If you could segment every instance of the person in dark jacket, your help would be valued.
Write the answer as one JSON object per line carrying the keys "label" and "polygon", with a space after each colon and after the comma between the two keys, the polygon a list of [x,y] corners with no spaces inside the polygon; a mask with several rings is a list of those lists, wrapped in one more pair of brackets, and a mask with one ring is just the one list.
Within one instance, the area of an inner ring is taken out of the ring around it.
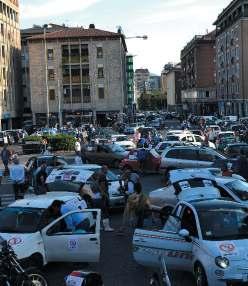
{"label": "person in dark jacket", "polygon": [[234,169],[235,173],[236,173],[241,176],[247,180],[248,180],[248,161],[246,157],[245,152],[243,149],[241,149],[239,158],[238,158],[236,163],[234,167]]}
{"label": "person in dark jacket", "polygon": [[3,164],[5,168],[4,175],[9,174],[9,170],[8,165],[10,160],[11,154],[11,152],[7,149],[7,145],[4,145],[4,146],[1,152],[1,157]]}

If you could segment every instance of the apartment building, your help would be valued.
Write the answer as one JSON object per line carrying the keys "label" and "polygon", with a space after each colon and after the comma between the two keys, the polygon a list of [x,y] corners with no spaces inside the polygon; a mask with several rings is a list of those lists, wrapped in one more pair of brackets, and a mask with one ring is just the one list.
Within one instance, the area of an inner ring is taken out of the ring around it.
{"label": "apartment building", "polygon": [[6,129],[19,127],[20,120],[15,120],[20,117],[22,110],[22,105],[20,93],[20,50],[21,48],[19,22],[19,6],[17,0],[0,0],[0,108],[1,128]]}
{"label": "apartment building", "polygon": [[224,115],[228,115],[233,114],[241,116],[248,116],[248,51],[248,0],[234,0],[221,12],[214,24],[216,27],[216,66],[217,74],[216,72],[217,84],[217,95],[219,102],[219,112]]}
{"label": "apartment building", "polygon": [[134,76],[135,88],[135,101],[143,94],[141,93],[146,93],[146,84],[149,79],[150,75],[150,73],[148,69],[136,69],[135,72]]}
{"label": "apartment building", "polygon": [[44,125],[48,117],[58,118],[62,114],[64,120],[76,116],[92,116],[93,121],[101,122],[110,114],[123,112],[126,100],[127,89],[126,76],[126,54],[127,50],[124,36],[120,33],[115,33],[96,29],[92,23],[88,29],[64,27],[60,30],[44,34],[32,36],[28,40],[31,102],[34,123],[40,125]]}
{"label": "apartment building", "polygon": [[182,83],[182,70],[180,62],[179,64],[173,65],[174,64],[169,64],[165,65],[164,69],[161,74],[162,92],[162,94],[166,97],[167,101],[167,107],[168,111],[173,111],[180,112],[182,109],[181,93]]}
{"label": "apartment building", "polygon": [[212,32],[205,35],[197,35],[187,44],[181,52],[181,63],[183,75],[182,96],[182,102],[184,111],[203,115],[208,114],[212,114],[218,111],[218,106],[216,94],[216,85],[215,52],[215,32]]}
{"label": "apartment building", "polygon": [[28,38],[29,38],[35,35],[39,35],[41,34],[48,33],[63,29],[64,27],[63,25],[49,24],[50,25],[46,24],[42,26],[37,25],[33,25],[33,27],[26,29],[22,29],[21,32],[21,83],[22,85],[21,90],[23,102],[23,120],[32,120],[31,100],[30,83],[29,57],[28,44]]}

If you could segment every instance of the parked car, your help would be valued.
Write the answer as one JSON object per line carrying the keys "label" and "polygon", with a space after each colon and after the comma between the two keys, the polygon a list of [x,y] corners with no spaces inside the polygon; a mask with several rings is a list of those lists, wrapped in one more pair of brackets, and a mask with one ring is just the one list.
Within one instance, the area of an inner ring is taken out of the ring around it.
{"label": "parked car", "polygon": [[162,154],[165,149],[169,147],[180,146],[184,145],[184,143],[180,141],[164,141],[159,143],[158,143],[156,147],[154,148],[156,152],[160,155]]}
{"label": "parked car", "polygon": [[248,158],[248,144],[244,143],[231,143],[233,144],[228,144],[224,149],[224,154],[228,157],[234,158],[240,155],[243,151]]}
{"label": "parked car", "polygon": [[9,143],[8,137],[5,131],[0,131],[0,146],[2,146],[6,144],[10,144]]}
{"label": "parked car", "polygon": [[223,160],[227,159],[221,154],[210,148],[205,147],[187,146],[181,146],[169,148],[164,151],[161,156],[161,169],[165,169],[167,172],[173,169],[192,168],[198,168],[211,167],[216,160]]}
{"label": "parked car", "polygon": [[[153,149],[146,149],[147,154],[144,165],[144,172],[151,173],[156,173],[158,172],[160,168],[160,164],[161,160],[159,154]],[[130,151],[127,157],[123,159],[120,165],[120,168],[123,169],[129,168],[129,169],[137,171],[140,171],[140,161],[139,163],[137,156],[138,152],[138,148],[134,150]]]}
{"label": "parked car", "polygon": [[247,261],[245,258],[247,255],[246,247],[248,239],[248,224],[247,220],[248,208],[243,206],[239,203],[221,200],[199,200],[192,202],[179,202],[165,224],[163,230],[158,230],[136,229],[133,238],[133,255],[136,262],[141,265],[155,269],[160,267],[160,259],[163,255],[168,270],[179,271],[186,271],[191,273],[195,276],[196,286],[203,286],[212,285],[216,286],[237,285],[243,285],[247,284]]}
{"label": "parked car", "polygon": [[133,149],[137,147],[136,146],[135,143],[131,140],[129,139],[127,135],[123,135],[119,134],[121,135],[112,135],[111,138],[112,143],[114,143],[120,146],[124,149],[128,151]]}
{"label": "parked car", "polygon": [[116,144],[105,144],[101,145],[98,145],[90,147],[88,147],[85,153],[87,162],[89,163],[93,163],[103,165],[107,165],[115,168],[119,168],[120,162],[128,155],[128,151],[125,150],[120,146]]}
{"label": "parked car", "polygon": [[[78,195],[70,193],[49,193],[45,195],[33,196],[22,200],[18,200],[6,208],[1,211],[0,222],[0,235],[3,239],[7,240],[10,246],[12,246],[17,255],[17,257],[30,266],[41,267],[50,262],[98,262],[100,257],[100,210],[94,210],[88,209],[80,210],[78,206],[80,198]],[[44,219],[44,211],[51,205],[54,200],[60,200],[75,207],[75,211],[66,214],[49,222]],[[90,218],[90,229],[81,229],[75,230],[66,228],[65,220],[72,221],[75,214],[80,214],[85,218]]]}
{"label": "parked car", "polygon": [[[58,180],[51,182],[47,185],[49,191],[61,191],[78,192],[79,188],[79,183],[82,183],[82,177],[89,188],[92,182],[92,175],[87,175],[87,171],[94,173],[98,173],[101,169],[101,165],[91,164],[83,164],[81,165],[66,165],[62,167],[58,170],[54,170],[51,175],[52,177],[60,176],[61,178],[60,172],[63,171],[67,174],[67,178],[70,178],[70,180]],[[123,195],[120,191],[120,183],[123,185],[123,182],[120,182],[120,179],[116,174],[109,170],[106,175],[108,183],[108,190],[110,198],[110,208],[119,208],[123,207],[125,203],[125,199]],[[78,174],[74,180],[74,181],[71,180],[72,176],[67,172],[72,173],[74,169],[75,174]]]}

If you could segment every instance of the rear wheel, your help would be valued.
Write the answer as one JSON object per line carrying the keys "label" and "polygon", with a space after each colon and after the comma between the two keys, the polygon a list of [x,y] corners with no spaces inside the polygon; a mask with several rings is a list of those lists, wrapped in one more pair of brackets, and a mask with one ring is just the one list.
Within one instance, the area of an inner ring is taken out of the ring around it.
{"label": "rear wheel", "polygon": [[154,273],[150,280],[150,281],[149,285],[152,286],[161,286],[161,285],[158,274],[156,273]]}
{"label": "rear wheel", "polygon": [[194,274],[196,282],[196,286],[208,286],[207,278],[204,268],[201,266],[202,265],[198,263],[195,268],[195,270]]}

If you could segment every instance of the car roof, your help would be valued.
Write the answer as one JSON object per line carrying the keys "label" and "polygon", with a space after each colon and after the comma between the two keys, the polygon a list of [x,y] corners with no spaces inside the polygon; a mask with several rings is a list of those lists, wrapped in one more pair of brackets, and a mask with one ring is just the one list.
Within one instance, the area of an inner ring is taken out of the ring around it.
{"label": "car roof", "polygon": [[86,169],[81,169],[73,168],[71,169],[61,169],[63,170],[58,169],[54,169],[49,175],[46,180],[46,183],[52,183],[57,181],[57,180],[61,181],[83,183],[87,182],[87,181],[94,173],[93,171]]}
{"label": "car roof", "polygon": [[21,200],[18,200],[8,206],[11,207],[25,207],[36,208],[40,208],[42,209],[47,208],[51,205],[54,200],[60,200],[64,202],[70,201],[76,197],[77,197],[77,194],[69,192],[49,192],[49,193],[42,195],[30,195],[30,197],[27,197]]}
{"label": "car roof", "polygon": [[224,208],[239,208],[243,205],[237,202],[225,200],[217,199],[213,199],[215,200],[210,200],[194,201],[196,202],[192,201],[191,203],[195,208],[197,211],[200,210],[205,210],[213,208],[219,209]]}
{"label": "car roof", "polygon": [[214,177],[210,171],[213,170],[221,170],[218,168],[205,168],[195,169],[191,168],[193,169],[183,169],[171,170],[170,173],[170,182],[173,184],[180,181],[187,180],[198,179],[202,179],[213,180],[214,178]]}

